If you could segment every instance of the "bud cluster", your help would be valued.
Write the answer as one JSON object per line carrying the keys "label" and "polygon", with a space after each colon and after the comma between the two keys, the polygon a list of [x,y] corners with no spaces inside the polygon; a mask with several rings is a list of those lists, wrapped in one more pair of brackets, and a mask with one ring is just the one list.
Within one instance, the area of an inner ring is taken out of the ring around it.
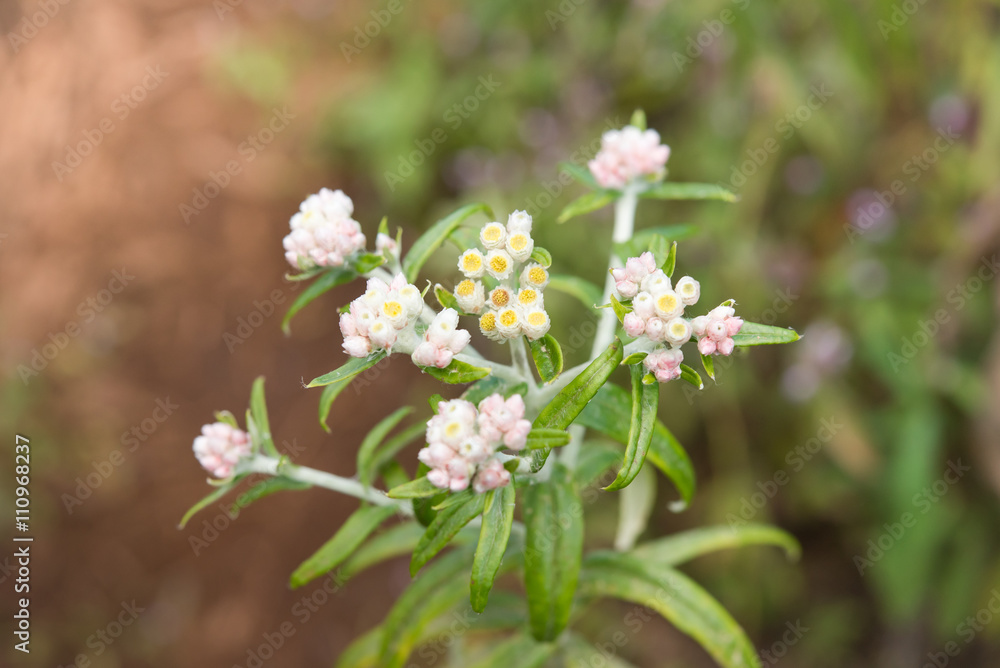
{"label": "bud cluster", "polygon": [[411,357],[414,363],[420,366],[433,366],[439,368],[445,368],[450,364],[454,356],[466,347],[470,340],[470,333],[466,330],[457,328],[459,315],[454,309],[448,308],[437,314],[425,332],[424,339],[414,350]]}
{"label": "bud cluster", "polygon": [[225,479],[232,476],[236,465],[240,460],[250,456],[251,452],[250,440],[247,433],[226,423],[218,422],[202,426],[201,435],[195,438],[193,442],[193,451],[200,464],[216,478]]}
{"label": "bud cluster", "polygon": [[304,270],[320,267],[341,267],[349,256],[364,249],[366,240],[359,223],[351,217],[353,210],[353,201],[340,190],[333,191],[324,187],[319,193],[310,195],[300,204],[300,210],[290,218],[291,231],[283,240],[286,258],[293,268]]}
{"label": "bud cluster", "polygon": [[644,177],[660,178],[664,173],[665,166],[670,154],[670,147],[660,144],[660,136],[654,129],[642,130],[635,126],[630,125],[618,130],[609,130],[602,135],[600,152],[588,164],[591,173],[602,188],[622,190],[630,183]]}
{"label": "bud cluster", "polygon": [[414,326],[424,306],[420,291],[413,285],[408,283],[402,274],[397,274],[389,284],[378,278],[368,279],[366,292],[351,303],[348,312],[340,315],[340,329],[344,337],[343,350],[352,357],[365,357],[374,351],[383,350],[390,352],[397,341],[404,343],[408,353],[418,343]]}
{"label": "bud cluster", "polygon": [[426,436],[428,445],[419,452],[418,459],[431,469],[427,475],[428,480],[437,487],[455,492],[464,490],[471,484],[477,494],[510,484],[510,474],[496,454],[503,447],[517,452],[525,447],[531,423],[524,418],[525,408],[522,396],[516,394],[505,400],[501,394],[494,394],[480,401],[478,408],[470,402],[460,399],[438,402],[438,414],[428,421]]}

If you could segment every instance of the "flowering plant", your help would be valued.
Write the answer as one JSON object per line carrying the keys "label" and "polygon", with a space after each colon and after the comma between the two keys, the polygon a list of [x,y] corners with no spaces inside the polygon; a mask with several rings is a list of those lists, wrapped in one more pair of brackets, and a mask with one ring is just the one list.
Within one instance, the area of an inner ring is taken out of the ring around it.
{"label": "flowering plant", "polygon": [[[678,380],[703,388],[701,373],[684,363],[686,353],[700,358],[704,372],[714,380],[714,357],[732,355],[736,348],[798,340],[795,331],[743,321],[731,300],[690,317],[702,297],[699,282],[688,275],[675,280],[677,246],[668,227],[634,232],[635,211],[641,198],[733,200],[733,194],[717,186],[665,181],[669,150],[637,111],[630,126],[604,134],[600,152],[587,167],[563,166],[590,190],[563,210],[560,222],[614,203],[615,215],[609,271],[603,290],[581,278],[554,274],[552,254],[534,243],[532,216],[517,210],[502,223],[482,204],[467,205],[436,223],[403,254],[400,235],[390,238],[384,218],[370,253],[350,199],[338,189],[309,196],[294,216],[284,246],[296,280],[315,279],[290,308],[283,327],[302,307],[333,287],[363,276],[366,290],[339,312],[346,363],[307,385],[321,388],[319,415],[324,426],[334,400],[358,375],[391,354],[407,354],[420,369],[446,384],[466,386],[458,398],[431,397],[429,420],[396,430],[414,407],[402,407],[380,421],[358,447],[356,477],[347,478],[293,464],[276,450],[269,426],[262,379],[254,383],[244,432],[231,413],[221,412],[194,442],[195,456],[215,478],[216,491],[190,510],[182,522],[253,474],[270,476],[246,495],[253,500],[273,491],[318,486],[359,498],[363,504],[342,527],[290,576],[295,588],[336,570],[339,583],[379,561],[409,553],[412,581],[383,624],[354,643],[341,658],[339,666],[403,666],[412,651],[430,638],[445,615],[466,603],[479,615],[476,628],[510,631],[503,642],[482,648],[476,665],[540,666],[559,656],[566,665],[591,665],[592,647],[570,626],[599,597],[614,597],[650,607],[699,642],[721,666],[760,666],[752,644],[728,612],[676,566],[708,551],[752,543],[772,543],[796,555],[796,541],[779,530],[760,526],[708,527],[636,544],[650,517],[657,482],[647,462],[666,476],[681,495],[672,508],[680,511],[692,500],[695,474],[685,451],[657,416],[660,384]],[[567,370],[545,306],[546,291],[573,295],[600,315],[589,360]],[[584,509],[598,480],[620,496],[620,521],[612,550],[584,551]],[[425,303],[426,292],[414,284],[424,264],[448,239],[459,246],[457,283],[451,291],[439,283],[432,287],[439,311]],[[496,361],[473,349],[467,323],[490,341],[510,348],[510,364]],[[423,442],[413,477],[396,457],[413,441]],[[494,585],[502,574],[522,574],[524,598]],[[608,381],[619,367],[628,368],[630,391]],[[473,237],[466,222],[478,214],[488,218]]]}

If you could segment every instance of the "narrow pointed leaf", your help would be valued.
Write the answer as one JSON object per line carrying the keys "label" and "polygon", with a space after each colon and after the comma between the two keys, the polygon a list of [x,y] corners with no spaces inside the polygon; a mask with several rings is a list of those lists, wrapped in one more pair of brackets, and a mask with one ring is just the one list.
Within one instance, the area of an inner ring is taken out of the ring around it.
{"label": "narrow pointed leaf", "polygon": [[406,499],[425,498],[435,496],[445,491],[435,486],[425,476],[421,476],[410,482],[392,489],[387,492],[387,496],[396,499]]}
{"label": "narrow pointed leaf", "polygon": [[738,196],[726,189],[714,184],[692,183],[681,183],[666,181],[640,193],[640,197],[644,198],[670,200],[718,200],[728,202],[738,201]]}
{"label": "narrow pointed leaf", "polygon": [[544,383],[551,383],[563,371],[563,357],[560,345],[552,335],[546,334],[538,339],[529,342],[531,353],[540,377]]}
{"label": "narrow pointed leaf", "polygon": [[584,529],[580,496],[571,472],[560,463],[556,463],[548,483],[528,486],[524,492],[523,515],[526,531],[524,579],[529,608],[530,627],[533,637],[540,641],[552,641],[560,634],[567,624],[578,580],[582,555]]}
{"label": "narrow pointed leaf", "polygon": [[783,328],[744,321],[740,331],[733,338],[735,344],[742,347],[749,346],[790,343],[800,339],[800,335],[791,328]]}
{"label": "narrow pointed leaf", "polygon": [[328,386],[332,384],[349,383],[354,377],[372,367],[386,357],[386,352],[382,349],[364,358],[353,358],[337,369],[314,379],[306,386],[310,388],[315,387]]}
{"label": "narrow pointed leaf", "polygon": [[260,500],[274,493],[281,491],[295,491],[309,489],[312,485],[300,481],[289,478],[279,476],[266,479],[254,485],[245,492],[237,497],[235,504],[237,512],[248,506],[252,503]]}
{"label": "narrow pointed leaf", "polygon": [[619,322],[623,324],[624,316],[633,311],[631,305],[623,304],[613,293],[610,297],[610,305],[614,312]]}
{"label": "narrow pointed leaf", "polygon": [[183,529],[191,518],[201,510],[222,498],[236,486],[236,482],[232,481],[219,487],[193,505],[183,516],[178,525],[178,529]]}
{"label": "narrow pointed leaf", "polygon": [[283,319],[281,326],[285,334],[290,334],[290,322],[293,317],[306,306],[320,296],[335,287],[349,282],[358,276],[356,272],[345,268],[339,267],[326,270],[293,301]]}
{"label": "narrow pointed leaf", "polygon": [[681,379],[699,389],[703,389],[703,382],[699,374],[692,368],[686,365],[682,364],[680,365],[681,375]]}
{"label": "narrow pointed leaf", "polygon": [[626,551],[632,549],[640,535],[646,530],[655,503],[657,480],[651,468],[645,467],[640,469],[634,480],[618,494],[619,506],[617,530],[615,535],[614,546],[617,551]]}
{"label": "narrow pointed leaf", "polygon": [[424,528],[419,523],[411,521],[393,526],[368,540],[353,553],[350,558],[345,561],[338,573],[338,583],[343,584],[346,580],[383,561],[411,553],[424,532]]}
{"label": "narrow pointed leaf", "polygon": [[557,219],[557,223],[564,223],[573,218],[602,208],[613,202],[621,196],[621,192],[609,190],[600,190],[586,193],[568,204],[559,215]]}
{"label": "narrow pointed leaf", "polygon": [[250,401],[250,412],[253,419],[254,427],[259,444],[263,449],[265,453],[273,457],[279,456],[271,434],[264,392],[264,376],[255,379],[252,387]]}
{"label": "narrow pointed leaf", "polygon": [[671,242],[666,259],[661,268],[668,277],[672,277],[676,266],[677,241]]}
{"label": "narrow pointed leaf", "polygon": [[547,449],[564,446],[568,444],[570,440],[570,435],[566,430],[546,428],[534,428],[528,433],[525,449],[530,450]]}
{"label": "narrow pointed leaf", "polygon": [[577,462],[574,472],[578,484],[581,489],[588,487],[601,478],[603,474],[613,466],[620,467],[621,461],[621,455],[618,448],[612,444],[602,441],[585,441]]}
{"label": "narrow pointed leaf", "polygon": [[532,252],[530,258],[533,262],[536,262],[546,268],[550,267],[552,263],[552,257],[550,252],[544,248],[540,247],[535,247]]}
{"label": "narrow pointed leaf", "polygon": [[290,580],[291,588],[298,588],[335,568],[350,556],[373,531],[385,521],[397,513],[394,506],[368,506],[359,509],[349,518],[333,537],[294,571]]}
{"label": "narrow pointed leaf", "polygon": [[372,461],[376,450],[393,428],[412,411],[412,407],[401,407],[379,422],[364,438],[358,450],[356,461],[360,481],[365,485],[370,485],[374,475]]}
{"label": "narrow pointed leaf", "polygon": [[588,309],[601,302],[603,294],[601,288],[588,281],[574,276],[566,275],[550,275],[550,280],[548,285],[548,289],[559,291],[574,297],[580,301]]}
{"label": "narrow pointed leaf", "polygon": [[523,382],[514,384],[497,376],[491,375],[477,382],[473,385],[466,389],[461,398],[477,405],[484,399],[493,394],[498,393],[508,398],[516,394],[525,395],[528,390],[528,384]]}
{"label": "narrow pointed leaf", "polygon": [[470,602],[474,612],[481,613],[485,608],[508,543],[512,527],[515,504],[515,489],[512,484],[501,488],[489,491],[485,496],[483,518],[479,540],[474,556],[470,584]]}
{"label": "narrow pointed leaf", "polygon": [[650,607],[669,621],[677,628],[694,639],[724,668],[760,668],[761,664],[755,648],[739,625],[718,601],[686,575],[668,567],[650,565],[629,555],[605,552],[588,555],[580,582],[580,590],[582,595],[613,597]]}
{"label": "narrow pointed leaf", "polygon": [[445,548],[455,535],[474,518],[483,512],[485,500],[485,494],[474,494],[466,502],[452,505],[440,511],[431,523],[415,549],[411,560],[410,569],[411,576],[416,574],[424,565]]}
{"label": "narrow pointed leaf", "polygon": [[368,253],[364,253],[357,258],[354,263],[354,268],[357,274],[361,275],[369,273],[374,269],[386,263],[386,257],[382,254]]}
{"label": "narrow pointed leaf", "polygon": [[472,664],[469,668],[510,668],[514,666],[518,668],[542,668],[558,649],[558,645],[551,643],[539,643],[526,634],[519,634],[493,645],[490,655],[485,658]]}
{"label": "narrow pointed leaf", "polygon": [[715,380],[714,362],[712,356],[704,355],[700,355],[702,362],[704,368],[708,376],[714,381]]}
{"label": "narrow pointed leaf", "polygon": [[595,190],[599,188],[598,184],[590,171],[585,167],[574,163],[566,162],[560,162],[559,167],[560,171],[564,171],[576,180],[591,189]]}
{"label": "narrow pointed leaf", "polygon": [[465,205],[434,224],[424,234],[419,237],[410,249],[402,263],[403,272],[408,282],[413,283],[416,279],[420,270],[430,257],[463,221],[478,213],[483,213],[492,219],[493,213],[488,205],[480,203]]}
{"label": "narrow pointed leaf", "polygon": [[451,308],[460,312],[463,311],[459,308],[457,300],[453,293],[447,290],[440,284],[436,284],[434,287],[434,294],[439,304],[444,308]]}
{"label": "narrow pointed leaf", "polygon": [[473,382],[489,376],[491,372],[489,368],[481,367],[477,367],[465,362],[455,359],[453,359],[449,365],[442,369],[434,367],[422,367],[425,372],[443,382],[450,384],[463,384]]}
{"label": "narrow pointed leaf", "polygon": [[637,108],[633,113],[629,124],[636,127],[643,131],[647,130],[647,122],[645,113],[643,109]]}
{"label": "narrow pointed leaf", "polygon": [[790,560],[797,560],[802,552],[797,540],[785,531],[770,526],[755,524],[748,524],[743,526],[717,526],[694,529],[642,544],[633,550],[632,554],[641,560],[665,566],[677,566],[694,558],[716,551],[752,545],[772,545],[783,548]]}
{"label": "narrow pointed leaf", "polygon": [[359,469],[360,476],[367,476],[367,480],[373,480],[381,472],[385,475],[383,470],[401,450],[423,436],[426,431],[426,423],[417,423],[402,430],[398,434],[387,440],[374,451],[365,466],[365,470]]}
{"label": "narrow pointed leaf", "polygon": [[634,365],[639,363],[643,361],[649,354],[645,352],[637,352],[630,355],[621,362],[621,365]]}
{"label": "narrow pointed leaf", "polygon": [[632,402],[627,443],[622,466],[615,480],[605,489],[610,490],[622,489],[631,483],[638,474],[644,463],[651,442],[656,421],[659,393],[659,382],[649,385],[643,384],[642,379],[645,372],[640,365],[629,367],[632,387]]}

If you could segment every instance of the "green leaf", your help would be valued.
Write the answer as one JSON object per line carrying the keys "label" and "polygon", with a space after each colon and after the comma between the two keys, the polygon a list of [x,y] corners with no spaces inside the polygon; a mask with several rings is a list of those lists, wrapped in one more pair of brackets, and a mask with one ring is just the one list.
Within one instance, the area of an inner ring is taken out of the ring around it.
{"label": "green leaf", "polygon": [[783,328],[744,321],[740,331],[732,337],[736,346],[744,347],[749,346],[790,343],[801,339],[800,335],[791,328]]}
{"label": "green leaf", "polygon": [[531,353],[540,377],[544,383],[551,383],[563,371],[563,357],[560,345],[552,335],[546,334],[538,339],[529,342]]}
{"label": "green leaf", "polygon": [[273,457],[279,457],[280,455],[275,447],[270,428],[264,393],[264,377],[260,376],[255,379],[252,387],[250,401],[250,412],[253,419],[253,425],[248,425],[251,435],[255,437],[256,445],[263,448],[264,452]]}
{"label": "green leaf", "polygon": [[712,356],[704,355],[700,355],[703,366],[708,376],[714,381],[715,379],[714,362]]}
{"label": "green leaf", "polygon": [[527,437],[526,450],[548,449],[556,447],[560,447],[568,444],[570,440],[570,436],[567,431],[558,429],[540,428],[535,428],[530,431]]}
{"label": "green leaf", "polygon": [[552,262],[552,258],[551,253],[544,248],[536,246],[531,254],[530,259],[547,268],[551,266]]}
{"label": "green leaf", "polygon": [[[623,345],[617,337],[614,342],[544,407],[533,423],[533,428],[567,429],[605,383],[621,361],[623,353]],[[548,454],[548,450],[540,450],[535,453],[532,464],[532,469],[537,471],[543,465]]]}
{"label": "green leaf", "polygon": [[615,253],[621,258],[636,257],[646,251],[652,251],[655,257],[665,259],[669,249],[668,245],[670,241],[683,240],[694,236],[700,232],[700,228],[692,224],[676,224],[645,229],[634,234],[632,238],[626,241],[614,244]]}
{"label": "green leaf", "polygon": [[624,318],[628,313],[632,312],[632,307],[628,305],[621,303],[613,293],[610,297],[610,305],[620,323],[623,323]]}
{"label": "green leaf", "polygon": [[630,125],[635,126],[644,132],[647,128],[647,124],[645,112],[641,108],[637,108],[633,113],[630,121]]}
{"label": "green leaf", "polygon": [[484,399],[489,396],[496,393],[502,394],[506,399],[516,394],[524,395],[528,390],[528,384],[523,382],[512,385],[507,381],[497,376],[489,376],[469,387],[460,397],[476,405]]}
{"label": "green leaf", "polygon": [[739,200],[738,196],[726,189],[714,184],[692,183],[680,183],[667,181],[652,187],[640,193],[640,197],[645,198],[669,200],[719,200],[727,202],[734,202]]}
{"label": "green leaf", "polygon": [[355,511],[333,537],[295,570],[290,579],[292,589],[300,587],[335,568],[352,554],[357,547],[379,526],[398,512],[394,506],[367,506]]}
{"label": "green leaf", "polygon": [[547,288],[565,293],[576,298],[588,308],[592,308],[602,301],[603,294],[601,289],[597,286],[585,280],[574,276],[566,275],[550,275],[550,280]]}
{"label": "green leaf", "polygon": [[339,395],[350,383],[353,377],[345,382],[335,383],[324,387],[320,398],[318,410],[318,417],[321,427],[328,433],[332,433],[327,421],[335,400]]}
{"label": "green leaf", "polygon": [[548,482],[527,487],[524,492],[523,516],[526,531],[524,579],[529,608],[530,627],[533,637],[540,641],[550,641],[558,637],[567,624],[579,576],[583,544],[583,522],[582,503],[572,473],[560,463],[556,463]]}
{"label": "green leaf", "polygon": [[[573,633],[565,644],[564,653],[566,661],[565,668],[593,668],[595,659],[598,655],[595,646],[584,638]],[[636,668],[634,665],[616,656],[600,652],[604,662],[600,664],[603,668]]]}
{"label": "green leaf", "polygon": [[304,290],[293,302],[283,318],[281,326],[285,334],[291,333],[289,325],[292,318],[307,305],[323,294],[335,287],[349,282],[358,276],[356,272],[340,267],[335,267],[322,272],[317,280]]}
{"label": "green leaf", "polygon": [[693,369],[687,365],[681,364],[680,366],[681,374],[680,378],[692,385],[700,390],[704,387],[703,382],[699,374]]}
{"label": "green leaf", "polygon": [[382,626],[377,626],[352,642],[339,656],[334,668],[377,668],[380,647],[383,631]]}
{"label": "green leaf", "polygon": [[338,583],[343,584],[346,580],[383,561],[411,553],[424,532],[424,528],[418,522],[405,522],[394,526],[371,538],[355,551],[348,560],[344,562],[338,573]]}
{"label": "green leaf", "polygon": [[464,206],[435,223],[422,235],[413,244],[402,263],[403,272],[408,282],[413,283],[416,279],[420,270],[434,252],[464,220],[478,213],[484,213],[487,217],[494,218],[493,213],[488,205],[480,203],[475,203]]}
{"label": "green leaf", "polygon": [[668,567],[654,566],[626,554],[602,552],[588,555],[580,582],[580,591],[582,595],[614,597],[649,607],[661,615],[681,631],[694,639],[724,668],[761,668],[755,648],[742,629],[726,610],[706,591],[686,575]]}
{"label": "green leaf", "polygon": [[584,185],[593,190],[599,189],[597,182],[588,168],[569,162],[561,162],[558,169],[567,173],[573,178]]}
{"label": "green leaf", "polygon": [[192,506],[184,515],[178,525],[178,529],[183,529],[191,517],[206,507],[217,501],[223,497],[236,486],[236,479],[220,486]]}
{"label": "green leaf", "polygon": [[[425,434],[426,430],[426,423],[417,423],[406,428],[377,448],[372,454],[367,466],[368,480],[374,480],[401,450]],[[366,474],[364,470],[358,469],[362,476]]]}
{"label": "green leaf", "polygon": [[234,414],[226,410],[216,411],[215,414],[216,421],[224,423],[234,428],[239,428],[238,422]]}
{"label": "green leaf", "polygon": [[470,487],[457,493],[449,493],[444,499],[439,502],[434,504],[432,508],[439,511],[454,505],[468,502],[473,497],[475,493]]}
{"label": "green leaf", "polygon": [[619,505],[618,520],[614,543],[615,551],[626,551],[631,549],[640,535],[646,530],[655,503],[657,482],[651,467],[642,467],[633,481],[618,494]]}
{"label": "green leaf", "polygon": [[430,406],[433,412],[436,414],[438,413],[438,405],[445,400],[443,396],[439,394],[435,393],[428,400]]}
{"label": "green leaf", "polygon": [[386,263],[386,258],[383,254],[365,253],[358,257],[354,263],[354,268],[357,274],[361,275],[369,273],[374,269]]}
{"label": "green leaf", "polygon": [[485,609],[490,592],[508,544],[512,527],[515,504],[515,489],[512,484],[498,489],[491,490],[485,495],[483,517],[479,540],[473,560],[470,585],[470,603],[475,612],[480,613]]}
{"label": "green leaf", "polygon": [[462,312],[458,305],[457,299],[451,292],[447,290],[440,284],[436,284],[433,289],[436,298],[439,304],[444,308],[452,308],[459,312]]}
{"label": "green leaf", "polygon": [[675,566],[711,552],[751,545],[773,545],[783,548],[790,560],[798,560],[802,549],[796,539],[785,531],[770,526],[755,524],[747,524],[742,526],[732,526],[724,525],[694,529],[642,544],[633,550],[632,554],[641,560],[665,566]]}
{"label": "green leaf", "polygon": [[387,356],[385,350],[380,350],[364,358],[352,358],[339,368],[314,379],[306,386],[310,388],[342,383],[346,386],[356,375],[374,366]]}
{"label": "green leaf", "polygon": [[411,576],[415,575],[422,567],[448,545],[452,538],[468,523],[483,512],[485,501],[485,494],[473,494],[466,502],[452,505],[440,511],[428,527],[424,535],[418,543],[411,560],[410,569]]}
{"label": "green leaf", "polygon": [[600,190],[586,193],[568,204],[559,215],[557,219],[557,223],[564,223],[573,218],[593,211],[601,208],[613,202],[621,196],[621,192],[610,190]]}
{"label": "green leaf", "polygon": [[482,367],[477,367],[465,362],[455,359],[453,359],[448,366],[442,369],[435,367],[421,367],[425,372],[437,379],[448,384],[461,384],[470,383],[488,376],[492,371],[488,368]]}
{"label": "green leaf", "polygon": [[[676,510],[683,509],[691,500],[695,487],[695,480],[693,466],[687,454],[673,434],[658,420],[655,425],[647,457],[649,461],[671,479],[681,496],[682,503],[672,507]],[[614,384],[606,384],[597,394],[594,399],[580,415],[577,423],[600,432],[623,444],[628,443],[631,400],[628,392]]]}
{"label": "green leaf", "polygon": [[274,493],[281,491],[293,491],[309,489],[312,485],[300,481],[280,476],[266,479],[254,485],[245,492],[237,497],[234,508],[238,511],[248,506],[252,503],[260,500]]}
{"label": "green leaf", "polygon": [[655,427],[659,393],[659,384],[646,385],[641,382],[645,371],[640,365],[629,367],[632,387],[632,405],[629,432],[622,466],[616,478],[605,490],[615,490],[625,488],[637,476],[645,461]]}
{"label": "green leaf", "polygon": [[410,499],[431,497],[446,491],[434,486],[425,476],[421,476],[410,482],[392,489],[387,492],[387,496],[396,499]]}
{"label": "green leaf", "polygon": [[465,566],[472,551],[471,546],[458,549],[444,556],[426,569],[400,596],[384,620],[378,668],[401,668],[415,646],[427,624],[438,616],[448,611],[466,597],[467,583],[465,578],[455,576],[466,571]]}
{"label": "green leaf", "polygon": [[643,361],[649,354],[645,352],[637,352],[633,353],[623,360],[621,364],[622,366],[629,365],[634,365],[639,363]]}
{"label": "green leaf", "polygon": [[398,423],[412,411],[412,407],[401,407],[379,422],[364,438],[358,450],[357,457],[357,467],[359,478],[363,485],[370,486],[375,474],[375,470],[372,464],[376,450],[386,437]]}
{"label": "green leaf", "polygon": [[579,486],[583,488],[591,485],[613,466],[621,465],[621,458],[618,448],[611,444],[603,441],[585,441],[581,450],[574,473]]}
{"label": "green leaf", "polygon": [[542,668],[558,649],[557,645],[550,643],[540,643],[525,634],[517,634],[492,646],[489,656],[472,664],[472,668],[510,668],[514,665],[518,668]]}
{"label": "green leaf", "polygon": [[676,265],[677,242],[675,241],[671,243],[666,259],[662,265],[662,269],[667,276],[672,278]]}

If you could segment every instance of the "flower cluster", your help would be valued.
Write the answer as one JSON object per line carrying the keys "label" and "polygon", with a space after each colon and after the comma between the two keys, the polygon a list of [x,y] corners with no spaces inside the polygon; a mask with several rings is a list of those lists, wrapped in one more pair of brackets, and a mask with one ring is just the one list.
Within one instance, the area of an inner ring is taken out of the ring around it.
{"label": "flower cluster", "polygon": [[[506,226],[498,222],[489,222],[480,231],[480,240],[485,251],[475,248],[465,251],[459,259],[458,266],[466,278],[456,286],[454,294],[460,308],[467,313],[480,314],[480,329],[490,340],[503,341],[525,334],[531,341],[544,336],[550,328],[550,319],[544,307],[543,291],[549,280],[548,270],[539,263],[529,261],[535,246],[531,235],[532,217],[523,211],[516,211],[509,216]],[[482,279],[488,275],[497,285],[487,293]]]}
{"label": "flower cluster", "polygon": [[683,354],[680,348],[694,336],[699,337],[698,346],[700,353],[730,355],[735,345],[732,337],[742,328],[742,319],[736,317],[732,306],[720,306],[705,315],[688,320],[683,317],[685,307],[695,305],[700,297],[700,284],[687,275],[673,284],[668,276],[657,267],[652,253],[647,252],[626,261],[625,267],[612,270],[616,293],[625,301],[631,300],[631,311],[624,315],[623,327],[627,335],[636,338],[643,336],[656,345],[644,360],[644,365],[661,383],[680,377]]}
{"label": "flower cluster", "polygon": [[251,452],[250,440],[247,433],[228,424],[220,422],[202,426],[202,434],[194,439],[193,446],[194,453],[200,464],[216,478],[223,479],[231,477],[238,461],[249,456]]}
{"label": "flower cluster", "polygon": [[470,340],[470,333],[466,330],[457,328],[459,314],[453,309],[448,308],[437,314],[425,332],[424,339],[414,350],[411,357],[414,363],[421,366],[433,366],[439,368],[445,368],[450,364],[454,356],[466,347]]}
{"label": "flower cluster", "polygon": [[306,270],[318,267],[329,267],[342,266],[349,256],[364,249],[366,240],[359,223],[351,218],[353,211],[353,201],[340,190],[332,191],[324,187],[318,194],[312,194],[301,203],[299,212],[295,213],[290,220],[291,231],[283,240],[286,260],[296,269]]}
{"label": "flower cluster", "polygon": [[670,147],[660,144],[660,135],[654,130],[649,129],[644,131],[630,124],[619,130],[608,130],[602,137],[601,148],[595,158],[588,163],[589,169],[601,187],[622,190],[633,180],[643,177],[658,177],[662,174],[670,154]]}
{"label": "flower cluster", "polygon": [[723,305],[710,311],[707,315],[697,317],[691,322],[694,333],[698,338],[698,348],[702,355],[720,354],[725,355],[731,354],[735,345],[733,336],[739,332],[743,324],[743,320],[735,315],[734,307]]}
{"label": "flower cluster", "polygon": [[346,353],[354,357],[365,357],[375,350],[385,350],[389,353],[400,338],[407,344],[408,352],[417,344],[414,326],[424,306],[420,291],[413,285],[408,283],[402,274],[397,274],[389,284],[378,278],[368,279],[366,292],[350,304],[349,311],[340,315],[340,328],[344,338],[343,348]]}
{"label": "flower cluster", "polygon": [[494,394],[480,401],[478,408],[470,402],[460,399],[439,402],[437,415],[428,421],[426,435],[428,445],[419,452],[419,460],[430,468],[427,477],[434,486],[456,492],[466,489],[471,484],[475,492],[479,493],[505,486],[510,483],[510,474],[496,454],[502,448],[518,451],[524,448],[532,424],[524,418],[525,406],[522,397],[516,394],[505,400],[501,394]]}

